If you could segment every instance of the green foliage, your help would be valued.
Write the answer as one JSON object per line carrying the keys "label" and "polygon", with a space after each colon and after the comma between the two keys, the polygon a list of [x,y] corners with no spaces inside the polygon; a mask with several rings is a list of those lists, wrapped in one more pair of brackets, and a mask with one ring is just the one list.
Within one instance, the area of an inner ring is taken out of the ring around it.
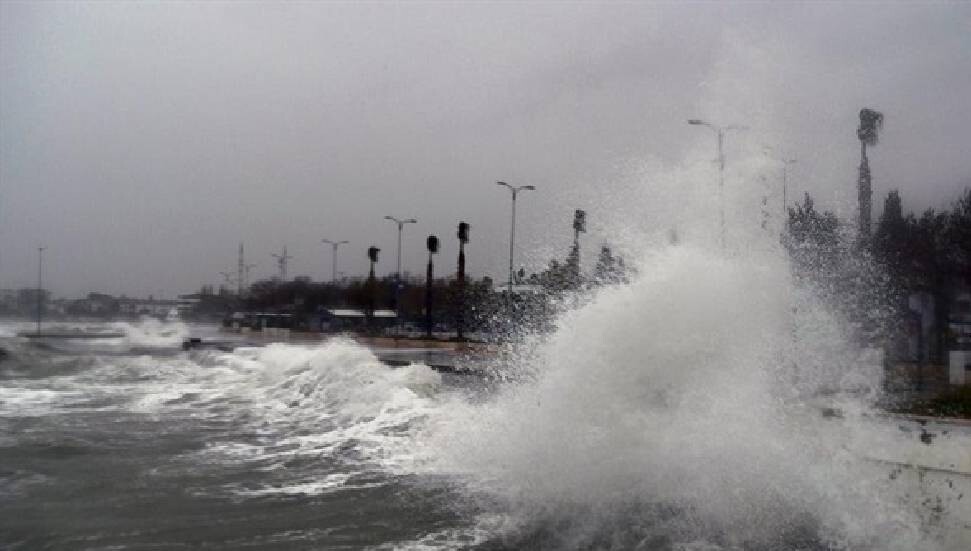
{"label": "green foliage", "polygon": [[860,125],[857,131],[858,137],[864,144],[872,146],[878,142],[878,135],[879,131],[882,127],[883,121],[883,114],[874,110],[863,108],[860,113]]}

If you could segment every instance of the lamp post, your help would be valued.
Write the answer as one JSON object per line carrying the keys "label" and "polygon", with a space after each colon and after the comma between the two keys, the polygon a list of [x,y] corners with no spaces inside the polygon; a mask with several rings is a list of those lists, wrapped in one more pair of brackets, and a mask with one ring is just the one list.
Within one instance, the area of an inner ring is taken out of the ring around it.
{"label": "lamp post", "polygon": [[783,218],[784,220],[787,212],[787,175],[789,167],[797,162],[797,158],[788,158],[784,155],[777,157],[771,154],[772,148],[767,146],[763,149],[769,158],[782,164],[783,177],[782,180],[782,196]]}
{"label": "lamp post", "polygon": [[46,247],[38,247],[38,268],[37,291],[37,309],[36,332],[39,337],[41,333],[42,314],[43,308],[43,293],[42,278],[43,256],[43,252]]}
{"label": "lamp post", "polygon": [[527,190],[531,191],[536,189],[533,185],[514,186],[505,182],[499,181],[496,185],[505,186],[511,191],[512,203],[511,230],[510,236],[509,259],[509,279],[508,286],[510,297],[512,294],[513,276],[514,254],[515,225],[516,219],[516,199],[519,191]]}
{"label": "lamp post", "polygon": [[719,167],[719,191],[720,213],[720,233],[721,245],[724,250],[725,247],[725,216],[724,193],[724,176],[725,158],[723,149],[724,135],[729,131],[733,130],[738,131],[748,128],[740,125],[719,126],[699,119],[688,119],[688,125],[695,125],[706,126],[716,133],[717,137],[718,157],[716,161]]}
{"label": "lamp post", "polygon": [[417,219],[399,219],[389,215],[384,218],[397,224],[398,229],[397,250],[397,267],[395,281],[395,306],[397,326],[400,334],[401,316],[400,300],[401,278],[401,250],[402,232],[404,225],[417,223]]}
{"label": "lamp post", "polygon": [[336,283],[337,267],[337,259],[338,247],[343,244],[347,244],[350,242],[346,240],[338,241],[334,241],[327,239],[322,239],[322,242],[332,245],[332,283]]}

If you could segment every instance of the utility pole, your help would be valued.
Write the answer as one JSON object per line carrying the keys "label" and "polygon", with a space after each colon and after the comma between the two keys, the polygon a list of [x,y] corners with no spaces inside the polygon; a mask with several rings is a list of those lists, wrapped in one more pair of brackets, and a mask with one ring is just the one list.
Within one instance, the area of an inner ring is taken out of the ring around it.
{"label": "utility pole", "polygon": [[511,191],[512,205],[511,228],[510,235],[509,258],[509,277],[508,288],[510,296],[510,301],[512,296],[513,282],[514,249],[516,214],[516,200],[519,191],[531,191],[536,189],[535,186],[529,185],[517,186],[513,186],[505,182],[499,181],[497,185],[506,187]]}
{"label": "utility pole", "polygon": [[279,269],[281,282],[286,283],[287,267],[288,260],[294,258],[288,254],[286,245],[285,247],[284,245],[282,255],[271,254],[277,261]]}
{"label": "utility pole", "polygon": [[43,307],[43,287],[42,280],[43,258],[43,252],[46,247],[38,247],[38,268],[37,291],[37,307],[36,330],[37,335],[40,336],[41,330]]}
{"label": "utility pole", "polygon": [[346,240],[338,241],[334,241],[327,239],[322,239],[322,242],[332,245],[332,277],[331,282],[336,284],[337,274],[337,259],[338,247],[343,244],[347,244],[350,242]]}
{"label": "utility pole", "polygon": [[719,169],[719,192],[720,214],[720,238],[722,250],[726,247],[725,236],[725,213],[724,180],[725,159],[724,150],[724,137],[727,132],[733,130],[738,131],[745,130],[747,127],[739,125],[731,125],[723,127],[698,119],[692,119],[688,120],[688,125],[695,125],[706,126],[716,133],[717,137],[717,144],[718,158],[716,159]]}
{"label": "utility pole", "polygon": [[464,248],[469,239],[469,224],[460,221],[458,228],[459,249],[457,281],[458,289],[458,306],[456,314],[456,319],[457,339],[460,341],[464,340],[464,319],[466,300],[465,268],[466,262]]}

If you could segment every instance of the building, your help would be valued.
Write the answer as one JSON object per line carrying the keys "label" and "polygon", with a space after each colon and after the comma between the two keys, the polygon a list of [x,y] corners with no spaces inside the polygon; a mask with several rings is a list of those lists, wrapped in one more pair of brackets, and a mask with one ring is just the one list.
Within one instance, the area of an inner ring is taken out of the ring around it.
{"label": "building", "polygon": [[[367,315],[364,310],[352,308],[324,308],[320,313],[318,325],[321,331],[328,332],[333,332],[363,330],[367,328]],[[375,309],[371,315],[373,327],[385,329],[394,325],[397,319],[397,314],[394,310],[386,309]]]}
{"label": "building", "polygon": [[952,385],[971,385],[971,291],[964,291],[956,294],[950,313],[948,321],[948,350],[947,357],[949,381]]}

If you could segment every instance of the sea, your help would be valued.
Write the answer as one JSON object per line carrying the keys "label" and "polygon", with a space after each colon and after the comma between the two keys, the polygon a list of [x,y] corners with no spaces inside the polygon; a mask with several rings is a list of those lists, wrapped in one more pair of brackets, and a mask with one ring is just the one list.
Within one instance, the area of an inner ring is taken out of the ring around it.
{"label": "sea", "polygon": [[0,548],[14,550],[632,549],[653,550],[968,550],[971,544],[971,429],[959,423],[918,421],[884,413],[879,357],[852,342],[841,320],[798,289],[775,262],[721,258],[687,246],[671,247],[654,255],[632,282],[594,290],[564,310],[552,332],[518,336],[458,373],[436,371],[417,349],[411,362],[384,363],[384,352],[336,335],[317,342],[270,343],[226,349],[182,350],[185,338],[224,339],[217,327],[158,321],[50,323],[49,329],[120,332],[102,339],[24,338],[30,322],[0,321]]}

